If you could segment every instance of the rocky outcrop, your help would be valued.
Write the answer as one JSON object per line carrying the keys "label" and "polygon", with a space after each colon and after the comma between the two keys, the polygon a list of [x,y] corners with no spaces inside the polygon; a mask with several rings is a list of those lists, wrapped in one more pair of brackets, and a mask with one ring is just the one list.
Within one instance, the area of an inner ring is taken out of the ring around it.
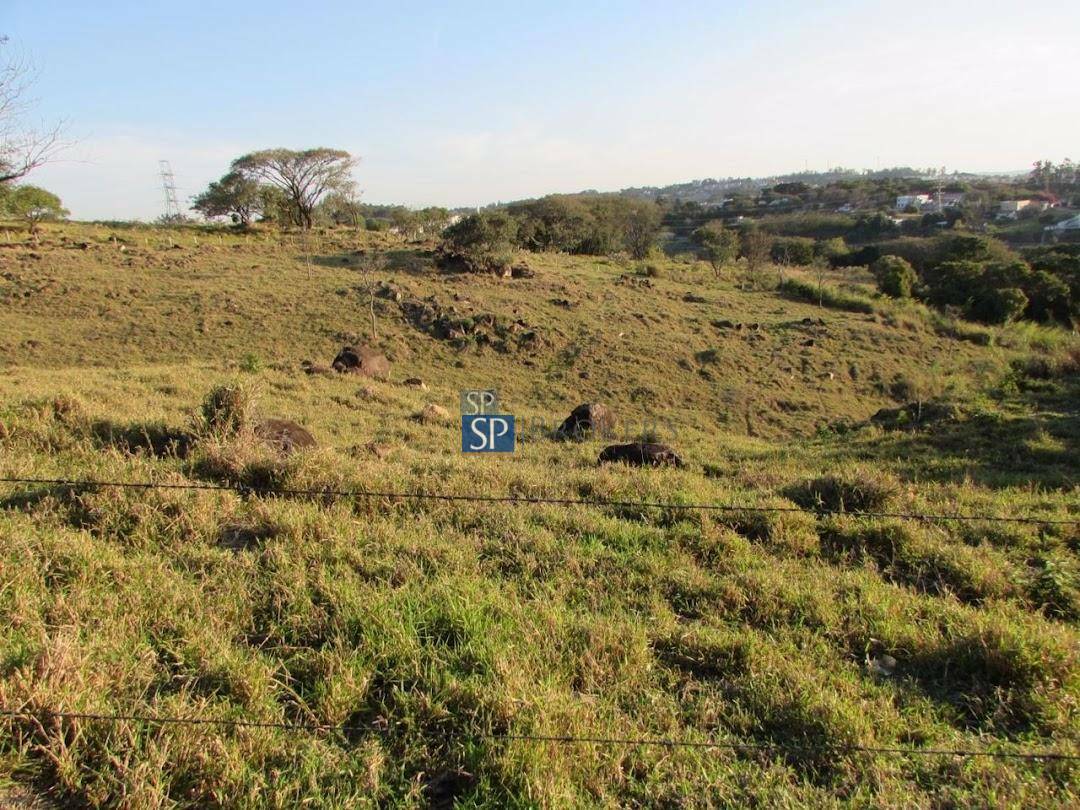
{"label": "rocky outcrop", "polygon": [[605,405],[596,403],[586,403],[575,408],[556,431],[556,439],[579,439],[591,434],[609,438],[614,435],[617,420],[613,411]]}

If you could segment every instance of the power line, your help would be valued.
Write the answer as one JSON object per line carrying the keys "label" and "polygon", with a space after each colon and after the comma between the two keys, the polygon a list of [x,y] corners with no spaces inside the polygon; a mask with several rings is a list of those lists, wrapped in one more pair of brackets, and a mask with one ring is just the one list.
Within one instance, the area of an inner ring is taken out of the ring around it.
{"label": "power line", "polygon": [[427,500],[436,501],[634,508],[650,508],[691,511],[751,512],[764,513],[804,513],[820,515],[913,520],[932,522],[991,522],[1048,525],[1080,525],[1080,519],[1056,519],[1027,516],[1004,516],[969,514],[947,514],[871,511],[847,511],[832,509],[777,506],[747,506],[731,504],[717,504],[565,498],[534,496],[463,494],[422,492],[283,488],[237,484],[140,482],[12,477],[0,477],[0,483],[49,485],[76,488],[94,488],[231,491],[246,494],[371,499]]}
{"label": "power line", "polygon": [[[1079,761],[1080,755],[1054,751],[1003,751],[838,744],[743,743],[730,741],[704,740],[700,741],[668,738],[640,738],[483,732],[477,731],[470,736],[493,741],[515,741],[562,744],[589,744],[617,746],[683,748],[815,753],[865,753],[889,756],[950,756],[970,758],[980,757],[1005,759]],[[45,718],[97,721],[118,723],[129,722],[157,725],[222,726],[232,728],[270,729],[298,733],[302,732],[335,731],[341,733],[388,733],[381,727],[309,723],[285,723],[281,722],[153,715],[18,710],[0,709],[0,716],[38,720]]]}

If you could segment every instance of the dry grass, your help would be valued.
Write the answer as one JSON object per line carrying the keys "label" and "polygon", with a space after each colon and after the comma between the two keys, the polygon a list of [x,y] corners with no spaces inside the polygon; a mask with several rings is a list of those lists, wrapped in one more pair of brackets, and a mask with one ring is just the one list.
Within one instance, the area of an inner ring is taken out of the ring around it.
{"label": "dry grass", "polygon": [[[22,720],[0,720],[0,774],[59,800],[108,807],[230,806],[776,806],[1068,806],[1077,802],[1073,763],[838,753],[839,745],[1076,749],[1080,689],[1076,527],[984,523],[935,525],[809,513],[699,512],[660,508],[535,506],[257,495],[248,492],[6,486],[0,487],[0,705],[41,710],[112,711],[358,725],[370,732],[342,733]],[[73,225],[48,231],[41,245],[1,248],[0,475],[225,483],[316,490],[427,491],[909,511],[1077,517],[1077,379],[1067,374],[1019,382],[1011,361],[1069,345],[1069,337],[994,333],[986,345],[951,336],[917,310],[887,317],[818,308],[663,262],[648,288],[619,281],[627,269],[612,260],[530,255],[536,278],[507,281],[434,275],[420,248],[388,242],[386,281],[407,301],[431,299],[473,322],[526,323],[541,340],[506,351],[471,340],[461,348],[416,326],[393,296],[380,298],[378,346],[395,361],[391,381],[302,373],[300,360],[328,361],[343,341],[364,337],[368,302],[355,293],[351,251],[370,236],[333,232],[297,241],[184,231],[121,231]],[[509,458],[462,457],[458,424],[415,420],[429,403],[457,413],[459,389],[498,387],[505,411],[552,428],[582,401],[612,405],[628,438],[650,431],[678,448],[686,469],[597,467],[598,439],[568,445],[531,430]],[[877,408],[896,404],[888,389],[898,376],[965,398],[965,418],[910,431],[885,432],[864,422]],[[495,733],[670,738],[819,746],[799,753],[554,744],[484,738]],[[265,417],[292,418],[311,429],[321,446],[285,457],[253,440],[244,426]],[[869,664],[885,653],[898,662],[887,678]],[[716,329],[719,318],[760,328]],[[395,382],[417,376],[427,391]]]}

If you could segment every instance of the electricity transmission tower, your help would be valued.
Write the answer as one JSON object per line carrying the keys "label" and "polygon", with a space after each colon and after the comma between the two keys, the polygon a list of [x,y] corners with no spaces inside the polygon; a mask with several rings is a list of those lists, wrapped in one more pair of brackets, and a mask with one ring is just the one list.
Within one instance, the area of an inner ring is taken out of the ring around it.
{"label": "electricity transmission tower", "polygon": [[174,175],[168,160],[159,160],[159,169],[164,192],[165,204],[164,220],[169,221],[181,220],[182,216],[177,197]]}

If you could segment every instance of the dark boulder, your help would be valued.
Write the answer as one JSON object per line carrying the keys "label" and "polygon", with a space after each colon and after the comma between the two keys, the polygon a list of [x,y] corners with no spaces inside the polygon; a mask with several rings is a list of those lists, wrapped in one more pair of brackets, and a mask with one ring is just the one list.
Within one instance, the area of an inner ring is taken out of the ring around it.
{"label": "dark boulder", "polygon": [[365,346],[355,348],[351,346],[344,346],[335,358],[332,364],[333,369],[341,373],[352,373],[385,380],[389,376],[390,364],[385,356]]}
{"label": "dark boulder", "polygon": [[309,431],[293,421],[283,419],[271,418],[259,422],[254,429],[255,435],[284,455],[288,455],[298,450],[317,446],[316,440]]}
{"label": "dark boulder", "polygon": [[609,446],[602,451],[598,459],[599,463],[614,462],[620,462],[636,466],[653,466],[670,465],[678,467],[684,466],[683,461],[671,447],[663,444],[635,442],[627,444]]}
{"label": "dark boulder", "polygon": [[614,435],[617,420],[612,410],[603,404],[592,404],[586,403],[575,408],[556,431],[556,438],[563,439],[574,439],[581,438],[590,433],[604,437],[610,437]]}

